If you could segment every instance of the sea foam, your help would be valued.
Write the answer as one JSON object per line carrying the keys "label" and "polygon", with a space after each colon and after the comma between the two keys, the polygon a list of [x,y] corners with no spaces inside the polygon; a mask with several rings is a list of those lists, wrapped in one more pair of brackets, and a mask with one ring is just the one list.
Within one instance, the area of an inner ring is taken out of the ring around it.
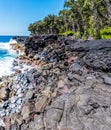
{"label": "sea foam", "polygon": [[14,58],[17,56],[16,50],[15,52],[12,48],[11,50],[11,44],[16,43],[18,43],[16,41],[11,39],[9,42],[5,42],[4,44],[4,42],[0,42],[0,77],[9,75],[13,73],[12,69],[13,65]]}

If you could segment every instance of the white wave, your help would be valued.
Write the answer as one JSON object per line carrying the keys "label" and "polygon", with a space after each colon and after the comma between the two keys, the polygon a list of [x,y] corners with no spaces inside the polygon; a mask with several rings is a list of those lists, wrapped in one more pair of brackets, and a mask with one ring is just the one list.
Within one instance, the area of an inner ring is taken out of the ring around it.
{"label": "white wave", "polygon": [[9,42],[5,43],[4,42],[0,42],[0,49],[4,49],[9,50],[10,48],[10,43]]}
{"label": "white wave", "polygon": [[18,43],[14,40],[10,40],[10,41],[6,43],[0,42],[0,48],[1,50],[5,50],[8,51],[8,55],[6,55],[6,56],[2,58],[1,56],[0,61],[0,77],[8,75],[10,75],[12,72],[13,74],[12,70],[14,58],[19,54],[15,53],[17,52],[12,49],[11,48],[10,44],[14,43]]}
{"label": "white wave", "polygon": [[0,49],[4,49],[9,50],[11,49],[11,46],[9,45],[16,43],[17,43],[17,41],[12,39],[11,38],[9,42],[0,42]]}
{"label": "white wave", "polygon": [[10,39],[9,43],[11,44],[16,43],[17,43],[17,41],[13,39]]}
{"label": "white wave", "polygon": [[6,57],[1,60],[0,61],[0,77],[9,75],[13,73],[12,70],[13,62],[13,58],[9,57],[11,58],[8,57]]}

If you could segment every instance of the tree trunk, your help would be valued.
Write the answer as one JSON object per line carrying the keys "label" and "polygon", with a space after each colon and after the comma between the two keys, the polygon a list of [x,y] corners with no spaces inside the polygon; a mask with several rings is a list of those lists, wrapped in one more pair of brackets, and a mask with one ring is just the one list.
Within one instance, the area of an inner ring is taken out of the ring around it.
{"label": "tree trunk", "polygon": [[109,0],[104,0],[106,4],[108,13],[109,20],[111,20],[111,1]]}
{"label": "tree trunk", "polygon": [[94,6],[93,10],[94,8],[93,16],[94,14],[94,20],[96,33],[96,39],[100,39],[100,27],[98,17],[98,13],[96,4],[95,2]]}
{"label": "tree trunk", "polygon": [[76,22],[72,21],[72,28],[74,32],[76,32],[75,27],[75,23]]}

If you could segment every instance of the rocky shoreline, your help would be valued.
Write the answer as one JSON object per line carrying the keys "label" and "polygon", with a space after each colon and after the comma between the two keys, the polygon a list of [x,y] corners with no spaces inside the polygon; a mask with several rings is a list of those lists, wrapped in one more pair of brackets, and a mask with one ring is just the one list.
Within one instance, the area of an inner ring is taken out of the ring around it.
{"label": "rocky shoreline", "polygon": [[[44,35],[40,36],[35,36],[29,37],[22,42],[22,52],[24,49],[24,54],[19,57],[15,60],[14,65],[16,69],[15,74],[0,79],[0,130],[110,130],[111,128],[111,63],[111,40],[88,40],[84,41],[75,39],[72,37],[65,37],[58,35]],[[26,69],[22,71],[22,68]],[[16,45],[15,49],[17,49]],[[23,67],[27,66],[27,68]]]}

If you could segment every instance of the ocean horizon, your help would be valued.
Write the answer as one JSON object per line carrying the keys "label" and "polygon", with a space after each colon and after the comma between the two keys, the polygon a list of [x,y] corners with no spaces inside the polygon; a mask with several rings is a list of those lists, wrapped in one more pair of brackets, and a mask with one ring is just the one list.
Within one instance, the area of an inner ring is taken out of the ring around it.
{"label": "ocean horizon", "polygon": [[11,48],[10,44],[14,41],[12,40],[14,36],[10,36],[0,35],[0,77],[10,75],[12,73],[13,69],[13,63],[14,59],[17,55],[15,51],[11,49]]}
{"label": "ocean horizon", "polygon": [[16,36],[13,35],[0,35],[0,42],[9,42],[11,38],[12,39],[14,39],[12,38]]}

